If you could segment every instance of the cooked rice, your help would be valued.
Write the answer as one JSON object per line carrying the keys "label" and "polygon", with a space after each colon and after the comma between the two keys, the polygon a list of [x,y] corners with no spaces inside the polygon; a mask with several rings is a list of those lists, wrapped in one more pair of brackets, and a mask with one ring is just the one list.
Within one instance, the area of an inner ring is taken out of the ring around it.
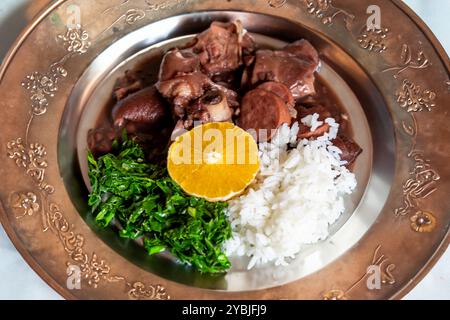
{"label": "cooked rice", "polygon": [[[355,176],[345,166],[346,162],[340,159],[341,150],[330,142],[337,136],[339,126],[334,119],[329,118],[324,121],[331,126],[329,131],[317,139],[297,141],[299,123],[294,123],[290,129],[287,125],[282,126],[270,143],[259,143],[261,170],[255,182],[245,195],[230,201],[228,213],[233,231],[233,238],[224,244],[227,255],[246,256],[250,257],[248,268],[271,262],[277,265],[286,265],[301,250],[303,245],[315,243],[329,236],[328,227],[335,222],[344,211],[343,195],[352,193],[356,186]],[[310,126],[311,130],[323,124],[318,118],[318,113],[301,120],[302,124]]]}

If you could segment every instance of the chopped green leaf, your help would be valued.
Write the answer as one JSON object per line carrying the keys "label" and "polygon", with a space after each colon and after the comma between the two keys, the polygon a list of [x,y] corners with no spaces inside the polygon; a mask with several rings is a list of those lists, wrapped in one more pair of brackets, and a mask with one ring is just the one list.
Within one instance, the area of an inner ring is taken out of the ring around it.
{"label": "chopped green leaf", "polygon": [[200,198],[188,196],[182,190],[169,176],[165,168],[146,163],[144,152],[138,144],[124,136],[121,143],[114,142],[114,154],[108,154],[97,159],[90,153],[88,154],[89,176],[92,188],[88,203],[99,226],[105,228],[109,226],[114,218],[118,220],[123,228],[119,233],[121,237],[134,239],[142,237],[144,241],[144,246],[150,255],[157,254],[167,249],[182,262],[195,266],[202,272],[209,273],[218,273],[225,272],[231,265],[228,259],[221,249],[224,242],[231,237],[231,227],[225,215],[227,203],[222,202],[212,203]]}

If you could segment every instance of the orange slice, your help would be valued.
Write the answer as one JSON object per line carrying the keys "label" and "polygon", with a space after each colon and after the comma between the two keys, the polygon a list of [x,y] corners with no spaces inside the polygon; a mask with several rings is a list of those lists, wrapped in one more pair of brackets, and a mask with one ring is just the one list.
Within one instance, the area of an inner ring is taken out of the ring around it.
{"label": "orange slice", "polygon": [[225,201],[242,193],[254,180],[259,169],[258,147],[252,135],[240,128],[230,123],[210,123],[199,126],[177,138],[170,148],[168,156],[168,171],[172,179],[179,184],[186,193],[193,196],[204,198],[210,201]]}

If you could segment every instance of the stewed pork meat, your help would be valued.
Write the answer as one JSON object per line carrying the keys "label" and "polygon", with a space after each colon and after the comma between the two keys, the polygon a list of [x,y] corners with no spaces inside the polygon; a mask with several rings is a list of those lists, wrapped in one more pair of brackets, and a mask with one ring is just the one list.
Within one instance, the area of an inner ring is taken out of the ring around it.
{"label": "stewed pork meat", "polygon": [[202,96],[208,88],[212,87],[212,82],[208,76],[200,72],[193,72],[193,73],[182,75],[169,80],[161,81],[157,84],[158,91],[173,104],[175,115],[181,118],[185,116],[185,109],[189,104]]}
{"label": "stewed pork meat", "polygon": [[118,79],[113,90],[115,99],[118,101],[125,98],[127,96],[142,89],[144,86],[142,82],[136,73],[130,70],[127,70],[124,76]]}
{"label": "stewed pork meat", "polygon": [[152,126],[157,124],[169,115],[170,111],[167,106],[166,103],[154,86],[151,86],[134,93],[119,101],[114,108],[112,113],[113,117],[114,125],[118,127],[124,127],[129,123],[140,125]]}
{"label": "stewed pork meat", "polygon": [[354,141],[350,138],[344,135],[339,135],[336,139],[332,141],[335,146],[339,148],[342,152],[340,156],[342,161],[347,161],[347,165],[351,165],[363,151],[361,147]]}
{"label": "stewed pork meat", "polygon": [[177,48],[170,51],[164,56],[160,69],[159,77],[160,81],[165,81],[173,79],[178,76],[182,76],[188,74],[200,71],[200,61],[199,57],[190,50],[181,50]]}
{"label": "stewed pork meat", "polygon": [[[298,113],[298,117],[297,119],[300,125],[298,136],[301,139],[307,139],[321,136],[330,129],[329,124],[325,123],[325,119],[332,117],[331,113],[328,109],[321,105],[318,105],[308,108],[301,106],[297,107]],[[306,125],[302,125],[301,119],[305,118],[306,116],[316,114],[316,112],[319,116],[318,121],[324,122],[323,124],[314,131],[309,130],[312,129]]]}
{"label": "stewed pork meat", "polygon": [[314,83],[315,79],[314,74],[319,65],[318,54],[309,42],[304,39],[288,46],[282,50],[257,50],[254,65],[249,67],[250,71],[247,70],[247,74],[244,74],[244,83],[246,77],[252,86],[269,81],[280,82],[287,86],[296,100],[315,93]]}
{"label": "stewed pork meat", "polygon": [[255,45],[253,39],[244,31],[241,21],[231,22],[232,23],[212,22],[210,28],[198,35],[191,44],[190,48],[194,53],[198,55],[203,70],[209,77],[224,73],[237,70],[243,63],[243,56],[253,52]]}

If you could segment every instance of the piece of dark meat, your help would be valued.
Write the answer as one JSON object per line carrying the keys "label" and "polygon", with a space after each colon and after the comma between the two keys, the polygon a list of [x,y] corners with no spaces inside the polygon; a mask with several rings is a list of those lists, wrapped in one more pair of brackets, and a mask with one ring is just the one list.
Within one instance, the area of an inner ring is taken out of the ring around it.
{"label": "piece of dark meat", "polygon": [[317,105],[313,107],[307,108],[301,106],[297,107],[298,114],[297,119],[300,126],[298,136],[299,139],[306,139],[319,137],[328,132],[330,126],[326,123],[325,123],[314,131],[309,130],[312,128],[302,124],[301,119],[305,118],[306,116],[315,114],[316,112],[319,116],[318,121],[325,121],[326,117],[327,118],[333,117],[331,113],[328,109],[321,105]]}
{"label": "piece of dark meat", "polygon": [[204,74],[200,72],[196,72],[180,76],[179,76],[169,80],[158,82],[157,87],[160,93],[172,103],[174,112],[176,117],[183,118],[185,115],[185,109],[189,104],[202,96],[208,88],[210,88],[213,84],[211,80]]}
{"label": "piece of dark meat", "polygon": [[237,100],[238,96],[236,92],[214,84],[204,95],[186,107],[186,116],[178,120],[174,130],[171,135],[171,139],[174,140],[180,135],[186,131],[192,129],[197,124],[202,124],[212,122],[223,122],[232,121],[233,116],[237,114],[239,104]]}
{"label": "piece of dark meat", "polygon": [[[243,63],[246,63],[246,60],[250,59],[254,56],[254,52],[256,51],[257,46],[254,39],[253,38],[244,28],[241,32],[243,34],[241,42],[242,57]],[[241,23],[239,27],[239,28],[243,28]]]}
{"label": "piece of dark meat", "polygon": [[280,82],[289,87],[295,99],[299,99],[305,96],[310,95],[315,93],[314,84],[314,72],[316,66],[289,53],[282,51],[261,50],[257,52],[255,66],[254,64],[251,80],[251,85],[253,85],[268,81]]}
{"label": "piece of dark meat", "polygon": [[125,129],[128,137],[134,139],[144,148],[147,160],[153,163],[163,163],[166,156],[166,150],[174,124],[170,114],[170,108],[154,86],[150,86],[130,95],[116,103],[112,110],[110,119],[99,124],[96,129],[88,131],[88,147],[93,152],[96,157],[109,153],[113,151],[113,141],[117,138],[119,142]]}
{"label": "piece of dark meat", "polygon": [[304,39],[302,39],[287,45],[283,50],[284,51],[290,53],[303,60],[308,61],[313,65],[317,67],[319,65],[320,61],[319,55],[317,51],[312,45],[310,42]]}
{"label": "piece of dark meat", "polygon": [[340,156],[342,161],[347,161],[347,166],[351,165],[363,151],[362,149],[356,142],[349,138],[343,135],[340,135],[331,142],[343,152]]}
{"label": "piece of dark meat", "polygon": [[327,118],[333,117],[332,112],[327,108],[322,105],[316,105],[311,107],[307,108],[300,106],[297,107],[298,113],[298,118],[299,120],[309,115],[311,115],[315,113],[319,114],[319,120],[322,121],[326,119]]}
{"label": "piece of dark meat", "polygon": [[240,85],[243,90],[251,88],[251,80],[253,69],[255,62],[256,58],[254,54],[253,55],[249,55],[244,57],[243,59],[244,67],[242,72],[241,81]]}
{"label": "piece of dark meat", "polygon": [[165,54],[160,69],[159,76],[159,80],[162,81],[170,80],[178,76],[189,74],[200,71],[200,61],[199,57],[190,50],[184,50],[174,49]]}
{"label": "piece of dark meat", "polygon": [[220,85],[226,88],[234,90],[239,88],[239,77],[238,72],[234,71],[230,71],[232,72],[227,72],[212,76],[211,80],[215,83]]}
{"label": "piece of dark meat", "polygon": [[282,98],[271,92],[261,89],[254,89],[246,94],[242,100],[241,111],[238,121],[238,125],[245,130],[254,130],[256,134],[256,139],[261,142],[264,141],[270,141],[278,128],[284,123],[290,125],[291,119],[288,108]]}
{"label": "piece of dark meat", "polygon": [[243,82],[249,81],[251,86],[253,86],[268,81],[281,82],[287,86],[296,100],[315,93],[314,83],[315,79],[314,74],[318,67],[319,63],[317,51],[317,60],[315,54],[311,50],[315,50],[307,40],[302,41],[298,41],[295,45],[289,46],[282,50],[260,50],[256,52],[256,56],[254,64],[244,73]]}
{"label": "piece of dark meat", "polygon": [[119,101],[114,108],[112,113],[114,126],[122,128],[127,127],[127,131],[134,131],[138,126],[143,128],[144,131],[146,126],[148,128],[156,126],[167,118],[170,112],[166,103],[154,86],[151,86],[141,90]]}
{"label": "piece of dark meat", "polygon": [[114,96],[117,101],[124,99],[127,96],[142,89],[143,88],[143,84],[136,73],[127,69],[124,76],[118,79],[113,90],[114,92]]}
{"label": "piece of dark meat", "polygon": [[93,129],[89,130],[87,139],[88,147],[95,157],[98,157],[105,154],[112,152],[113,148],[113,142],[116,137],[116,132],[113,128],[104,126],[106,127],[99,127],[101,128]]}
{"label": "piece of dark meat", "polygon": [[209,117],[216,118],[208,113],[208,117],[204,112],[201,117],[198,110],[202,104],[200,98],[209,91],[223,93],[229,106],[235,114],[239,113],[239,108],[238,96],[234,88],[237,81],[236,72],[243,63],[242,58],[254,51],[254,43],[251,37],[245,33],[241,23],[238,21],[231,23],[213,22],[208,30],[201,33],[190,43],[182,48],[169,51],[165,56],[161,65],[157,87],[160,93],[171,103],[174,116],[176,120],[190,121],[193,119],[201,121]]}
{"label": "piece of dark meat", "polygon": [[243,63],[242,59],[244,55],[248,55],[254,51],[255,45],[253,40],[244,30],[240,21],[229,23],[213,22],[207,30],[199,34],[188,46],[196,54],[198,54],[204,72],[211,77],[219,74],[237,70]]}
{"label": "piece of dark meat", "polygon": [[288,87],[285,85],[281,83],[277,82],[267,82],[262,84],[257,88],[262,89],[271,92],[277,95],[284,100],[289,110],[289,112],[292,118],[296,118],[297,116],[297,111],[295,108],[295,100]]}
{"label": "piece of dark meat", "polygon": [[227,104],[235,113],[239,106],[238,94],[233,90],[227,88],[219,84],[212,82],[207,76],[200,72],[196,72],[176,77],[170,80],[162,81],[157,84],[159,91],[165,98],[172,102],[174,114],[176,118],[186,119],[190,117],[193,118],[191,114],[194,108],[188,108],[193,104],[198,104],[199,99],[208,92],[220,92],[226,99]]}
{"label": "piece of dark meat", "polygon": [[[166,119],[166,121],[159,126],[147,128],[140,127],[137,131],[131,128],[128,124],[125,129],[129,138],[135,140],[144,149],[147,160],[151,163],[164,165],[166,160],[168,145],[169,147],[170,135],[174,126],[171,119]],[[97,128],[89,131],[87,140],[89,149],[96,158],[114,151],[113,144],[116,139],[120,143],[124,128],[113,127],[107,124],[105,124]]]}
{"label": "piece of dark meat", "polygon": [[320,105],[327,109],[331,113],[331,117],[339,124],[339,132],[349,133],[350,127],[349,120],[349,116],[347,112],[335,102],[339,100],[329,90],[329,89],[322,84],[316,82],[316,89],[317,91],[315,95],[306,97],[296,104],[306,108],[311,108]]}
{"label": "piece of dark meat", "polygon": [[222,122],[231,121],[234,113],[228,102],[228,100],[224,92],[219,90],[210,90],[203,96],[194,103],[188,107],[187,112],[190,119],[203,123],[214,122]]}
{"label": "piece of dark meat", "polygon": [[209,91],[218,91],[222,92],[227,99],[228,105],[233,109],[236,114],[240,105],[239,100],[239,96],[237,92],[233,90],[223,86],[219,84],[213,83],[209,89]]}

